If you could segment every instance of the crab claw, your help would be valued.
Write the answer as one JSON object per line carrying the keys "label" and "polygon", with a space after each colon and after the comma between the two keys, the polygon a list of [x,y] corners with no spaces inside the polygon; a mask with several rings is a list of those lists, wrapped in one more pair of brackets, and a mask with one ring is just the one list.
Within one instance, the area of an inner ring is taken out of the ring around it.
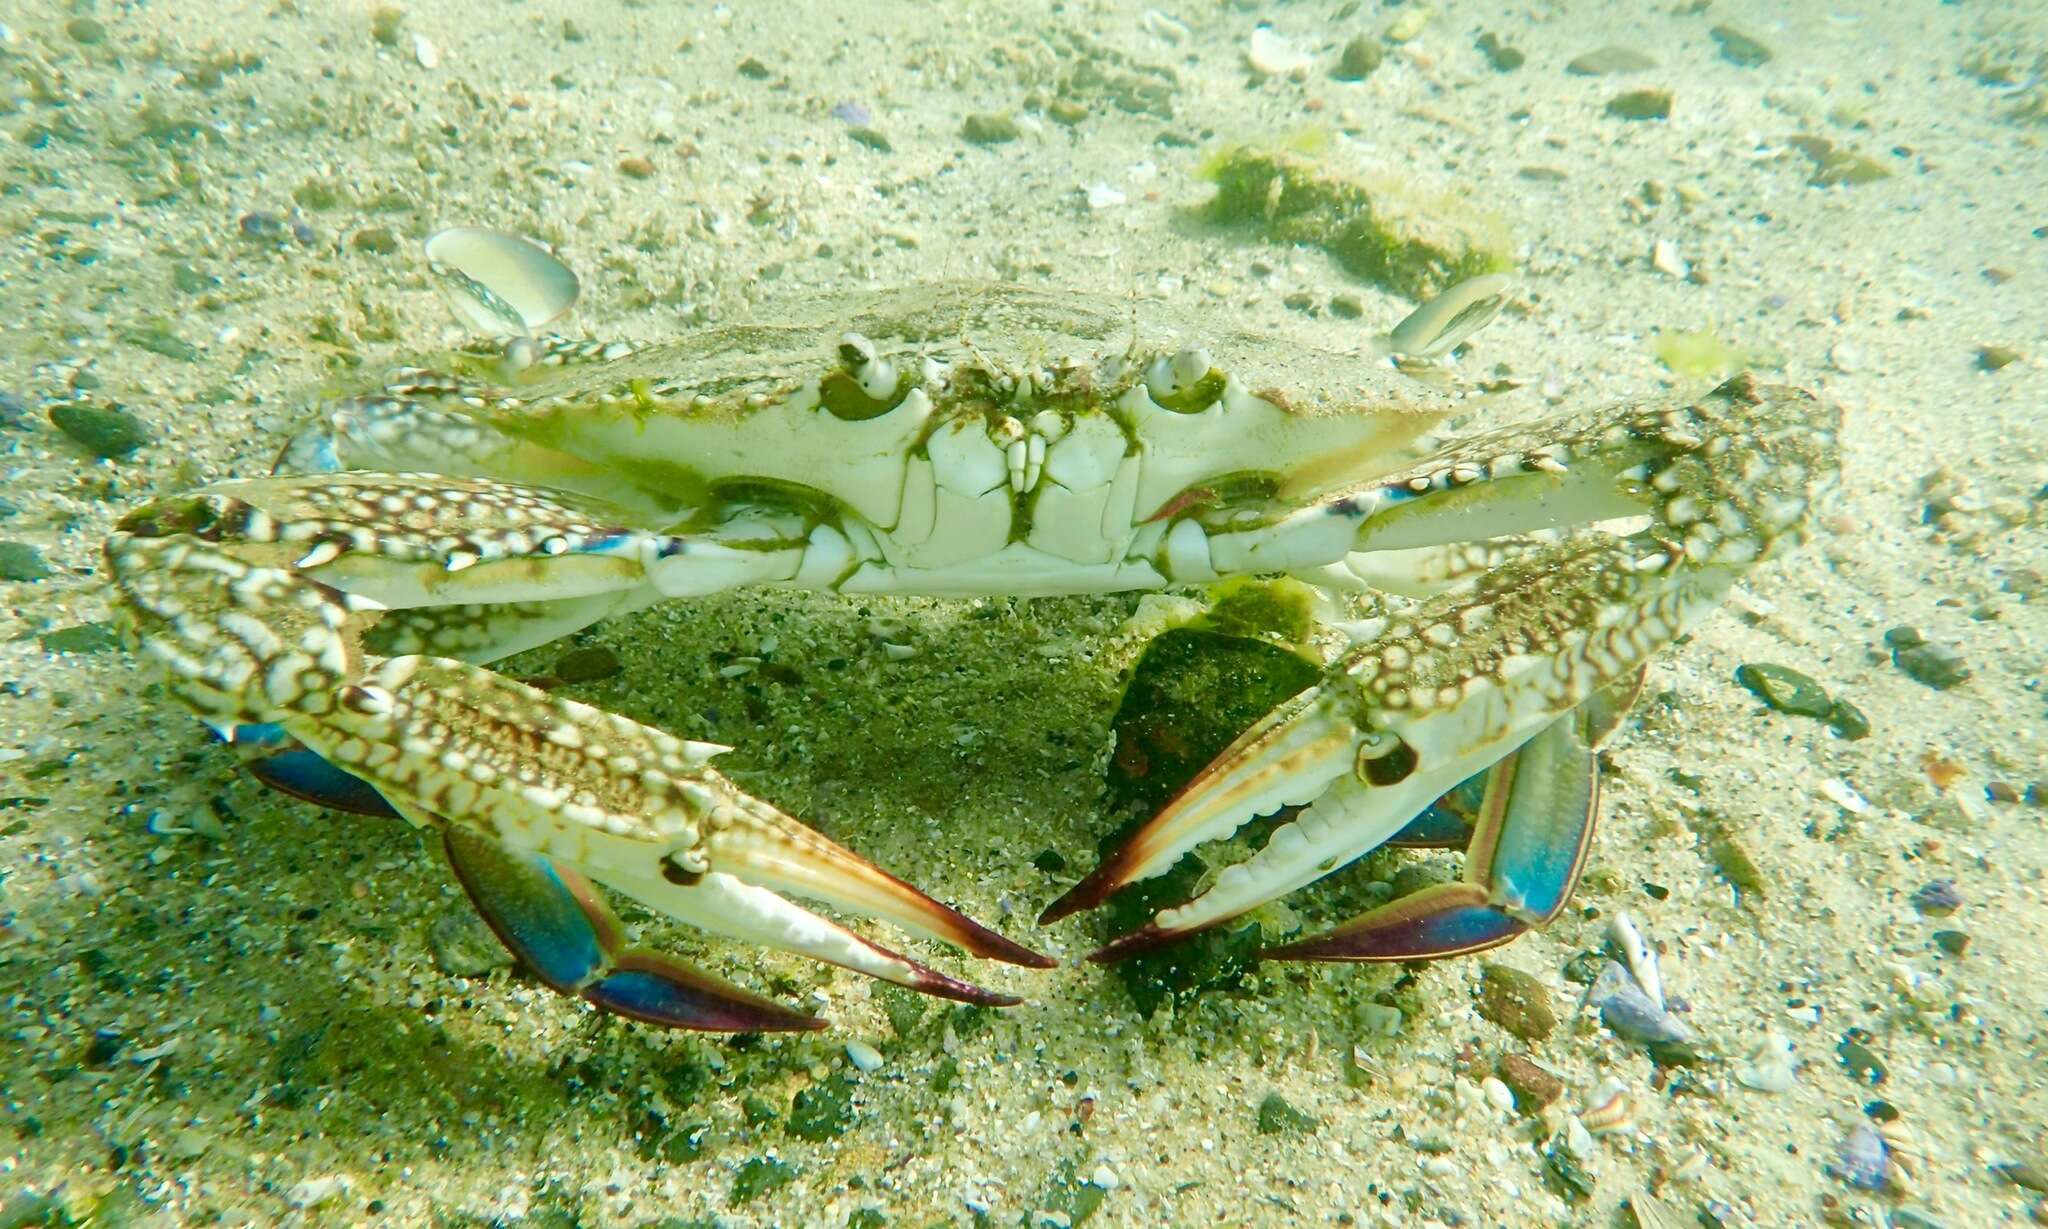
{"label": "crab claw", "polygon": [[582,996],[603,1010],[667,1027],[719,1032],[812,1030],[824,1027],[824,1022],[716,979],[671,956],[624,946],[621,922],[584,877],[538,854],[513,849],[467,829],[442,825],[444,847],[452,867],[480,913],[503,943],[544,982],[560,993]]}
{"label": "crab claw", "polygon": [[1413,959],[1490,947],[1552,917],[1570,897],[1590,834],[1595,804],[1592,747],[1618,717],[1606,699],[1568,716],[1605,689],[1627,694],[1645,661],[1718,603],[1734,570],[1682,568],[1647,539],[1579,538],[1545,548],[1471,586],[1424,601],[1408,619],[1382,623],[1333,666],[1319,683],[1277,708],[1224,752],[1116,853],[1047,913],[1055,917],[1097,904],[1126,883],[1160,873],[1189,849],[1286,804],[1308,804],[1248,860],[1222,870],[1207,891],[1094,952],[1090,960],[1113,961],[1228,920],[1321,877],[1394,838],[1454,839],[1454,813],[1431,820],[1428,812],[1470,777],[1487,771],[1465,881],[1390,905],[1327,938],[1288,945],[1274,956],[1321,959]]}
{"label": "crab claw", "polygon": [[1487,772],[1482,800],[1461,881],[1429,887],[1371,911],[1323,935],[1269,949],[1261,954],[1270,959],[1345,961],[1423,960],[1474,952],[1497,946],[1552,920],[1568,902],[1584,864],[1598,814],[1598,765],[1576,712],[1553,722]]}

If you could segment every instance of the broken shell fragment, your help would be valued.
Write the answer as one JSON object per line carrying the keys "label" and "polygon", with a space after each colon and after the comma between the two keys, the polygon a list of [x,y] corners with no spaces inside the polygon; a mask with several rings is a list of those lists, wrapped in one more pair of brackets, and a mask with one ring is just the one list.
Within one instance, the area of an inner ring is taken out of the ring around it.
{"label": "broken shell fragment", "polygon": [[576,301],[581,287],[573,271],[536,243],[485,227],[451,227],[436,232],[425,240],[424,251],[452,309],[461,322],[491,336],[531,334],[561,316]]}
{"label": "broken shell fragment", "polygon": [[1387,335],[1391,353],[1430,360],[1447,354],[1495,317],[1506,303],[1513,279],[1504,274],[1488,274],[1462,281],[1416,309]]}

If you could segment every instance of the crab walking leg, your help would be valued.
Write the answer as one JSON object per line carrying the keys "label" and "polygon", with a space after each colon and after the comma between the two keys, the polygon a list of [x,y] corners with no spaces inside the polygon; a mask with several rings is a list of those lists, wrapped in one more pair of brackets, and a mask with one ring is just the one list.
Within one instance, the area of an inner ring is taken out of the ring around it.
{"label": "crab walking leg", "polygon": [[[1753,385],[1732,381],[1696,407],[1659,413],[1628,428],[1627,441],[1661,445],[1627,476],[1652,523],[1628,539],[1592,532],[1534,551],[1386,621],[1336,663],[1319,684],[1281,706],[1230,747],[1094,873],[1046,911],[1048,920],[1096,905],[1126,883],[1162,873],[1186,851],[1288,801],[1315,800],[1250,859],[1221,873],[1207,892],[1094,954],[1108,960],[1226,920],[1312,881],[1384,843],[1441,794],[1493,764],[1603,689],[1618,684],[1712,610],[1754,562],[1797,539],[1814,488],[1829,479],[1835,414],[1809,397],[1761,394]],[[1565,817],[1548,842],[1577,844],[1584,820]],[[1508,848],[1510,865],[1533,865],[1536,852]],[[1535,829],[1511,819],[1495,826],[1503,837]]]}

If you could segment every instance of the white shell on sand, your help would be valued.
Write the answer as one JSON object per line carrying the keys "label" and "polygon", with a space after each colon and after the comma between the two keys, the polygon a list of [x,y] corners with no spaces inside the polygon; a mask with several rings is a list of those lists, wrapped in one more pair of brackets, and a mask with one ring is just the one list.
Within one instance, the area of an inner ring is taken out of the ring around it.
{"label": "white shell on sand", "polygon": [[482,227],[453,227],[434,232],[425,242],[425,252],[452,308],[463,322],[488,335],[523,334],[538,330],[563,314],[577,299],[580,287],[575,273],[539,245],[516,236]]}

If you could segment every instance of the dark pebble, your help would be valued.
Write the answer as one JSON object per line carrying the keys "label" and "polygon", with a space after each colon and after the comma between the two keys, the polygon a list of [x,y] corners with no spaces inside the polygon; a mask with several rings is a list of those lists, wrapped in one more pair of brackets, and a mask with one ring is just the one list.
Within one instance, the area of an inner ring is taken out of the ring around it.
{"label": "dark pebble", "polygon": [[1930,644],[1922,644],[1894,652],[1894,661],[1898,668],[1920,683],[1939,690],[1945,690],[1956,686],[1970,678],[1972,674],[1959,652],[1945,646]]}
{"label": "dark pebble", "polygon": [[1927,643],[1925,636],[1915,627],[1908,625],[1900,625],[1887,630],[1884,634],[1883,638],[1887,646],[1895,651],[1916,647]]}
{"label": "dark pebble", "polygon": [[1557,1024],[1547,988],[1534,976],[1507,966],[1489,964],[1483,967],[1477,1008],[1479,1015],[1526,1042],[1537,1042],[1547,1039]]}
{"label": "dark pebble", "polygon": [[615,652],[607,646],[594,645],[575,648],[562,654],[554,664],[552,673],[563,684],[578,684],[602,680],[622,673],[623,667]]}
{"label": "dark pebble", "polygon": [[1712,28],[1710,34],[1720,46],[1721,58],[1742,67],[1758,67],[1770,61],[1773,57],[1771,50],[1759,40],[1731,26],[1721,25]]}
{"label": "dark pebble", "polygon": [[1754,694],[1768,707],[1778,712],[1818,719],[1827,718],[1834,703],[1820,683],[1803,673],[1788,667],[1766,663],[1751,663],[1739,666],[1735,672],[1736,681]]}
{"label": "dark pebble", "polygon": [[1860,1029],[1852,1029],[1837,1046],[1838,1058],[1845,1072],[1854,1080],[1872,1087],[1881,1086],[1889,1075],[1885,1064],[1863,1043],[1869,1036]]}
{"label": "dark pebble", "polygon": [[2039,1193],[2048,1193],[2048,1167],[2022,1162],[1991,1165],[1991,1170],[2010,1184]]}
{"label": "dark pebble", "polygon": [[0,540],[0,581],[25,583],[41,581],[52,575],[52,571],[44,560],[39,549],[30,544]]}
{"label": "dark pebble", "polygon": [[350,239],[350,245],[357,250],[379,255],[388,255],[396,253],[400,247],[399,239],[393,231],[386,227],[370,227],[356,232]]}
{"label": "dark pebble", "polygon": [[1338,65],[1332,74],[1337,80],[1352,81],[1363,80],[1374,72],[1384,60],[1384,49],[1377,40],[1361,36],[1351,39],[1343,48]]}
{"label": "dark pebble", "polygon": [[1364,302],[1355,294],[1341,293],[1332,297],[1328,306],[1333,315],[1343,319],[1357,319],[1363,316],[1365,309]]}
{"label": "dark pebble", "polygon": [[751,80],[765,80],[772,76],[771,70],[755,57],[749,56],[740,62],[737,68],[739,74]]}
{"label": "dark pebble", "polygon": [[1843,740],[1852,741],[1867,737],[1871,732],[1871,723],[1861,709],[1849,701],[1838,698],[1833,701],[1825,720],[1831,730]]}
{"label": "dark pebble", "polygon": [[66,25],[66,31],[73,41],[81,45],[95,45],[103,42],[106,36],[106,28],[101,22],[90,17],[81,16],[72,18]]}
{"label": "dark pebble", "polygon": [[1980,369],[1987,372],[1995,372],[2018,361],[2024,354],[2016,347],[2000,344],[1979,346],[1975,362]]}
{"label": "dark pebble", "polygon": [[1627,120],[1664,120],[1670,117],[1674,97],[1668,89],[1646,89],[1625,92],[1611,99],[1605,109],[1608,115]]}
{"label": "dark pebble", "polygon": [[1478,48],[1497,72],[1509,72],[1521,68],[1526,62],[1526,55],[1521,50],[1505,44],[1493,33],[1489,32],[1482,35],[1477,42]]}
{"label": "dark pebble", "polygon": [[1966,954],[1970,941],[1970,935],[1966,932],[1954,930],[1938,930],[1933,933],[1932,937],[1936,945],[1945,953],[1958,958]]}
{"label": "dark pebble", "polygon": [[246,238],[267,242],[281,242],[290,232],[285,220],[272,213],[261,211],[254,211],[243,214],[238,220],[238,228]]}
{"label": "dark pebble", "polygon": [[1319,1124],[1313,1116],[1297,1108],[1276,1092],[1268,1094],[1257,1109],[1257,1129],[1260,1134],[1303,1134],[1313,1132]]}
{"label": "dark pebble", "polygon": [[112,407],[80,403],[71,403],[54,407],[50,411],[51,422],[63,433],[98,457],[115,458],[126,456],[150,441],[151,434],[146,426],[131,415]]}
{"label": "dark pebble", "polygon": [[848,137],[862,146],[880,153],[888,153],[893,151],[893,145],[884,132],[871,126],[857,126],[848,130]]}
{"label": "dark pebble", "polygon": [[1032,866],[1045,875],[1059,875],[1065,871],[1068,864],[1066,859],[1056,851],[1049,849],[1041,851],[1031,859]]}
{"label": "dark pebble", "polygon": [[1912,900],[1914,907],[1924,915],[1939,917],[1951,916],[1964,902],[1953,880],[1939,879],[1925,884],[1914,893]]}
{"label": "dark pebble", "polygon": [[1990,782],[1984,787],[1988,801],[2003,803],[2018,803],[2021,799],[2021,793],[2016,787],[2005,781],[2000,780]]}
{"label": "dark pebble", "polygon": [[1497,1069],[1502,1082],[1514,1093],[1517,1107],[1523,1114],[1534,1114],[1557,1099],[1563,1091],[1563,1081],[1524,1054],[1510,1054],[1501,1059]]}
{"label": "dark pebble", "polygon": [[110,1029],[98,1029],[86,1049],[85,1058],[86,1065],[90,1067],[104,1067],[114,1060],[126,1043],[126,1039],[120,1032]]}
{"label": "dark pebble", "polygon": [[1022,134],[1014,118],[1006,114],[979,112],[968,115],[963,122],[962,136],[971,143],[986,145],[999,144],[1014,141]]}
{"label": "dark pebble", "polygon": [[120,647],[118,635],[106,625],[97,623],[84,623],[56,629],[38,635],[38,646],[48,653],[92,654],[110,651]]}

